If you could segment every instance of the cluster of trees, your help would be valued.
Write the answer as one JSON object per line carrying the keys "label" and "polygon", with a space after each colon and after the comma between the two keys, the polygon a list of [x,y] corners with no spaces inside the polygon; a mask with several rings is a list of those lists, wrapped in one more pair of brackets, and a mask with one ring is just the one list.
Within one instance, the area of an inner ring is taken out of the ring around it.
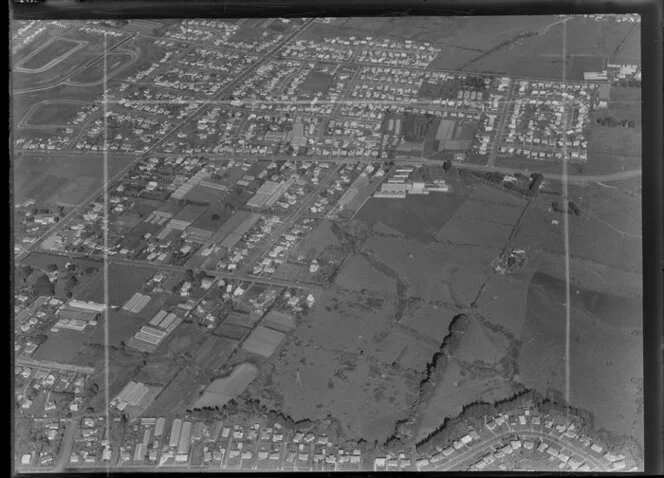
{"label": "cluster of trees", "polygon": [[404,113],[403,118],[403,134],[406,141],[418,143],[423,142],[425,138],[433,127],[435,123],[435,116],[428,114],[424,114]]}
{"label": "cluster of trees", "polygon": [[600,117],[596,118],[596,123],[601,126],[613,127],[636,128],[636,121],[632,120],[622,119],[624,120],[619,120],[610,115],[606,117]]}
{"label": "cluster of trees", "polygon": [[342,431],[340,422],[335,418],[328,414],[325,418],[314,420],[308,419],[296,420],[282,412],[270,409],[263,404],[258,399],[238,397],[231,400],[222,406],[196,408],[186,411],[192,418],[204,420],[210,422],[216,420],[223,420],[231,418],[247,419],[254,416],[258,415],[266,417],[270,423],[277,423],[283,427],[293,430],[303,432],[308,432],[316,429],[320,432],[329,434],[333,432],[340,436]]}
{"label": "cluster of trees", "polygon": [[442,425],[416,444],[416,451],[424,453],[430,452],[437,446],[444,447],[451,441],[466,433],[470,422],[482,423],[485,417],[489,418],[501,414],[509,412],[513,410],[532,406],[545,414],[555,411],[564,414],[570,413],[570,415],[581,420],[581,422],[591,427],[593,423],[592,413],[567,405],[559,392],[549,391],[545,393],[530,389],[523,389],[511,397],[492,403],[479,401],[471,403],[465,406],[460,414],[452,418],[446,418]]}
{"label": "cluster of trees", "polygon": [[28,277],[35,271],[32,267],[28,265],[20,266],[15,268],[15,279],[16,283],[22,286],[26,284]]}
{"label": "cluster of trees", "polygon": [[457,349],[461,342],[461,336],[464,334],[468,324],[468,317],[464,314],[459,314],[454,317],[449,326],[449,331],[443,340],[439,350],[433,355],[432,359],[426,366],[420,385],[420,398],[421,402],[425,402],[427,397],[433,392],[437,378],[441,376],[448,364],[448,356],[454,353]]}
{"label": "cluster of trees", "polygon": [[77,277],[75,275],[71,274],[66,280],[64,288],[65,294],[67,298],[71,298],[73,295],[73,290],[75,287],[79,285],[79,281]]}
{"label": "cluster of trees", "polygon": [[413,436],[415,420],[412,416],[398,420],[395,424],[394,432],[387,438],[383,445],[383,446],[387,452],[398,452],[403,451],[410,447],[409,443]]}
{"label": "cluster of trees", "polygon": [[533,173],[531,176],[531,181],[530,185],[528,189],[529,192],[533,193],[533,195],[537,193],[544,180],[544,176],[540,173]]}
{"label": "cluster of trees", "polygon": [[[568,205],[567,214],[573,214],[577,216],[581,215],[581,210],[573,201],[568,201]],[[557,201],[553,201],[551,205],[552,211],[559,213],[565,213],[563,208]]]}
{"label": "cluster of trees", "polygon": [[205,207],[209,207],[211,205],[210,202],[206,201],[197,201],[189,199],[179,199],[179,204],[184,206],[189,205]]}
{"label": "cluster of trees", "polygon": [[617,81],[616,86],[623,87],[629,87],[640,88],[641,86],[641,80],[637,80],[632,78],[628,79],[624,78]]}
{"label": "cluster of trees", "polygon": [[32,291],[34,295],[39,296],[53,296],[55,293],[55,287],[46,274],[42,274],[37,277],[32,286]]}
{"label": "cluster of trees", "polygon": [[482,91],[486,89],[485,82],[485,76],[471,76],[465,79],[459,79],[449,80],[438,83],[423,82],[418,93],[418,97],[435,98],[456,99],[459,91],[468,90]]}

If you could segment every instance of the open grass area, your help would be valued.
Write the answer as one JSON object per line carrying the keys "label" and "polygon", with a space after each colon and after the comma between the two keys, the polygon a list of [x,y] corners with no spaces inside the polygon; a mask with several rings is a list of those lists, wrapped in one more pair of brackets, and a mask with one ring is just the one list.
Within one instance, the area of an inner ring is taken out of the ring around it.
{"label": "open grass area", "polygon": [[[371,365],[368,360],[355,354],[329,350],[324,347],[312,347],[296,339],[294,343],[288,344],[279,358],[273,362],[267,380],[269,391],[263,394],[262,400],[272,405],[277,405],[294,419],[311,418],[322,418],[330,414],[340,420],[344,432],[348,437],[363,438],[368,441],[383,440],[393,431],[394,422],[407,411],[410,402],[414,397],[413,389],[405,378],[398,375],[388,374]],[[257,388],[262,387],[266,382],[255,383]],[[300,382],[296,378],[299,370]]]}
{"label": "open grass area", "polygon": [[102,81],[105,69],[107,73],[107,77],[110,78],[118,71],[124,68],[127,64],[131,62],[133,57],[130,53],[114,51],[108,54],[106,60],[106,65],[105,67],[103,58],[94,62],[90,65],[72,75],[69,79],[72,82],[85,85],[90,84],[95,84]]}
{"label": "open grass area", "polygon": [[[82,202],[101,186],[103,179],[103,158],[99,155],[49,156],[39,154],[35,155],[30,154],[17,157],[14,166],[14,180],[15,202],[22,202],[30,198],[48,204],[76,205]],[[126,166],[132,158],[128,156],[114,156],[109,162],[109,178]]]}
{"label": "open grass area", "polygon": [[120,392],[125,385],[139,373],[143,364],[143,358],[138,354],[129,354],[114,348],[108,349],[108,360],[106,360],[104,348],[97,345],[86,344],[77,349],[77,353],[71,363],[77,365],[94,367],[95,371],[89,378],[89,383],[96,383],[99,388],[97,393],[90,402],[90,406],[97,411],[104,411],[106,404],[106,385],[108,382],[108,394],[112,398]]}
{"label": "open grass area", "polygon": [[[155,270],[138,266],[129,266],[111,263],[109,266],[108,275],[109,304],[113,306],[123,306],[139,289],[145,282],[155,274]],[[103,274],[99,273],[87,287],[83,290],[78,298],[81,300],[87,300],[104,303],[104,279]]]}
{"label": "open grass area", "polygon": [[64,101],[53,101],[41,103],[32,113],[29,118],[23,118],[24,125],[36,126],[51,125],[67,125],[70,121],[82,107],[82,103],[78,102],[62,100]]}
{"label": "open grass area", "polygon": [[[642,345],[640,317],[640,300],[631,298],[620,297],[595,290],[582,289],[572,284],[570,344],[570,404],[592,410],[597,428],[605,428],[614,433],[632,435],[642,443],[643,426],[642,403]],[[565,281],[545,274],[535,274],[529,288],[527,317],[521,336],[522,345],[519,358],[520,378],[526,386],[544,390],[551,388],[565,394],[566,373],[564,357],[565,351]]]}
{"label": "open grass area", "polygon": [[424,244],[431,242],[440,229],[455,213],[464,201],[467,195],[467,189],[458,177],[450,181],[452,190],[448,193],[439,193],[435,192],[428,195],[414,195],[408,196],[404,199],[395,199],[373,198],[369,199],[356,215],[355,219],[371,223],[380,222]]}
{"label": "open grass area", "polygon": [[640,126],[642,121],[641,112],[642,114],[642,92],[641,88],[623,87],[612,86],[610,90],[610,98],[605,109],[595,109],[595,118],[601,118],[612,117],[618,121],[626,120],[630,121],[634,121],[636,125]]}
{"label": "open grass area", "polygon": [[394,279],[382,273],[374,268],[364,257],[355,255],[347,259],[343,264],[335,280],[335,284],[342,288],[357,291],[364,289],[374,292],[380,295],[392,295],[396,293],[396,283]]}
{"label": "open grass area", "polygon": [[588,148],[588,162],[584,172],[591,174],[599,174],[633,170],[641,168],[641,159],[642,137],[641,127],[630,128],[594,126],[591,131]]}
{"label": "open grass area", "polygon": [[[616,226],[611,227],[607,220],[603,222],[597,220],[589,214],[584,216],[583,211],[580,216],[569,215],[568,219],[569,223],[569,249],[572,258],[584,259],[628,271],[639,272],[641,268],[641,260],[638,259],[641,253],[641,239],[626,236],[616,230]],[[560,198],[539,196],[524,215],[514,240],[515,246],[532,250],[543,251],[555,254],[565,254],[565,246],[562,214],[549,210],[551,203]],[[597,247],[597,237],[602,237],[602,247]],[[570,199],[574,201],[578,199],[578,195],[571,195]]]}
{"label": "open grass area", "polygon": [[464,405],[474,401],[486,401],[490,402],[509,397],[513,394],[513,389],[503,377],[491,372],[484,376],[475,377],[471,378],[462,364],[453,362],[449,367],[426,407],[420,421],[420,426],[417,432],[417,438],[420,439],[426,436],[442,424],[446,417],[454,417],[460,413]]}
{"label": "open grass area", "polygon": [[458,245],[473,245],[498,250],[502,249],[509,236],[512,229],[511,225],[496,223],[487,224],[487,222],[465,217],[456,216],[444,226],[435,237],[436,241],[450,243]]}
{"label": "open grass area", "polygon": [[79,350],[87,341],[89,336],[93,331],[92,327],[82,332],[71,330],[63,329],[58,332],[50,332],[47,339],[37,350],[34,354],[34,358],[38,360],[44,360],[67,364],[72,363]]}
{"label": "open grass area", "polygon": [[132,314],[121,311],[109,310],[108,336],[106,335],[103,315],[88,339],[88,343],[103,345],[106,343],[106,339],[108,338],[108,345],[116,347],[122,347],[122,343],[127,344],[130,338],[139,330],[141,326],[146,325],[147,320]]}
{"label": "open grass area", "polygon": [[[485,46],[486,54],[479,54],[471,61],[461,66],[463,70],[491,73],[556,78],[554,79],[583,80],[583,71],[595,71],[603,65],[603,58],[612,55],[624,37],[635,35],[631,31],[634,25],[630,23],[613,23],[596,22],[588,18],[579,17],[568,20],[565,30],[559,17],[539,17],[527,31],[505,27],[504,32],[498,36],[490,25],[486,31],[492,34],[471,36],[480,38],[475,41],[488,40],[492,43]],[[563,37],[565,33],[567,37],[566,62],[562,60]],[[529,34],[524,38],[516,38],[520,35]],[[494,17],[483,19],[493,21]]]}

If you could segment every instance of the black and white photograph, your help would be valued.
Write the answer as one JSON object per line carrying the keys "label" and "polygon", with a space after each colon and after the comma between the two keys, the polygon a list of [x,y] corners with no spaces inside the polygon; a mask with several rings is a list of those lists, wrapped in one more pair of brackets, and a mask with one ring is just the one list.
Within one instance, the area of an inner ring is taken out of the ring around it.
{"label": "black and white photograph", "polygon": [[644,468],[644,350],[642,188],[642,60],[640,14],[572,14],[468,16],[304,16],[224,18],[23,19],[10,21],[10,111],[13,347],[12,466],[15,473],[436,471],[441,472],[642,472]]}

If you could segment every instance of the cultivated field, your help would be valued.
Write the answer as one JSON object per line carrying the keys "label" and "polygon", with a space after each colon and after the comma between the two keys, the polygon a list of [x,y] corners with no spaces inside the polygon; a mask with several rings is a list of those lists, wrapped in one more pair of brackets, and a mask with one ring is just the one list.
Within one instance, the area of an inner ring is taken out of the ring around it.
{"label": "cultivated field", "polygon": [[150,406],[146,412],[145,416],[165,416],[181,414],[190,407],[192,403],[196,400],[200,392],[206,387],[209,382],[209,378],[195,374],[185,368],[181,368],[156,399]]}
{"label": "cultivated field", "polygon": [[256,377],[258,372],[255,366],[249,363],[244,363],[235,367],[229,376],[215,379],[205,390],[202,395],[194,403],[192,407],[196,408],[205,407],[221,407],[234,398],[243,393],[246,388]]}

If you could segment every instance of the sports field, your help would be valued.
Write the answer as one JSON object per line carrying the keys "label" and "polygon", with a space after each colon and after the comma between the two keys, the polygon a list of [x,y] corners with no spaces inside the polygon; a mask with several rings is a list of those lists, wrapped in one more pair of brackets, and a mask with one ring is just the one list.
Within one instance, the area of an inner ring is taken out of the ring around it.
{"label": "sports field", "polygon": [[56,37],[42,47],[32,55],[22,61],[17,67],[24,70],[38,72],[51,65],[54,65],[78,49],[83,47],[86,44],[74,40]]}

